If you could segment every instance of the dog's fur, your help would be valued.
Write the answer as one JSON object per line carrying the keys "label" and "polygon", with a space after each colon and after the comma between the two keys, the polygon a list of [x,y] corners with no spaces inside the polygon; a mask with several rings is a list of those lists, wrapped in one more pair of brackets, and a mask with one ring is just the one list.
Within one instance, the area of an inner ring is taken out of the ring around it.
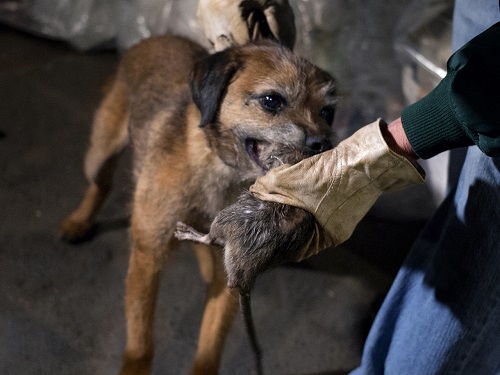
{"label": "dog's fur", "polygon": [[[111,188],[113,170],[118,156],[129,142],[133,147],[135,187],[132,206],[130,235],[132,247],[126,285],[125,307],[127,322],[127,342],[121,374],[150,374],[153,352],[153,321],[161,271],[170,252],[179,243],[173,236],[176,221],[182,221],[199,230],[206,231],[217,213],[233,201],[245,186],[267,170],[266,160],[281,147],[299,147],[311,155],[331,147],[331,124],[335,99],[335,86],[330,76],[285,48],[270,42],[231,48],[210,56],[199,46],[185,39],[171,36],[153,37],[142,42],[125,53],[112,86],[95,115],[90,145],[85,161],[85,172],[90,184],[80,205],[61,225],[61,236],[69,241],[84,237],[92,226],[93,217]],[[201,244],[194,244],[203,278],[210,284],[192,373],[199,374],[217,373],[226,334],[238,306],[238,294],[227,286],[221,251]]]}

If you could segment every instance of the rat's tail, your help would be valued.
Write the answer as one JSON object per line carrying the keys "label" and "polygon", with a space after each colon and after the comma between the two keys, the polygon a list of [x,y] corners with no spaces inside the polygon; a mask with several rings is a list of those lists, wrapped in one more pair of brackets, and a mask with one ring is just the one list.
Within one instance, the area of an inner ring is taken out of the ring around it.
{"label": "rat's tail", "polygon": [[260,347],[257,338],[254,325],[251,307],[251,296],[249,292],[240,292],[240,296],[239,300],[240,304],[240,308],[242,312],[245,325],[255,357],[257,374],[259,375],[263,375],[262,360],[262,356]]}

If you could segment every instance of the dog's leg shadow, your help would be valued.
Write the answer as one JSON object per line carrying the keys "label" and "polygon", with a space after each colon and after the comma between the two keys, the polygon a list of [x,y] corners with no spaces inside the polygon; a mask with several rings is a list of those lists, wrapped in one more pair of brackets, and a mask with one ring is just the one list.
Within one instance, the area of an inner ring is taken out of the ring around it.
{"label": "dog's leg shadow", "polygon": [[108,232],[116,231],[128,228],[130,225],[130,216],[124,216],[126,217],[121,217],[110,220],[100,221],[94,224],[95,230],[95,235],[97,235]]}
{"label": "dog's leg shadow", "polygon": [[316,373],[298,374],[296,375],[345,375],[349,374],[352,370],[337,370],[333,371],[325,371]]}
{"label": "dog's leg shadow", "polygon": [[64,239],[68,242],[74,245],[82,244],[90,241],[103,234],[108,232],[112,232],[122,230],[128,228],[130,224],[130,217],[128,216],[118,218],[98,221],[92,224],[91,226],[84,235],[76,238],[68,239]]}

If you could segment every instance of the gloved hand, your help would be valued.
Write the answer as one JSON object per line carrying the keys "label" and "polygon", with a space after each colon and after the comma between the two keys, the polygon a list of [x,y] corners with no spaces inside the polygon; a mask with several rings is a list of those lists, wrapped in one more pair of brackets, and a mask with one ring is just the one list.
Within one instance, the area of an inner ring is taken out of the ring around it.
{"label": "gloved hand", "polygon": [[241,45],[262,38],[272,38],[292,49],[295,41],[296,32],[293,12],[287,0],[253,0],[249,1],[237,0],[199,0],[197,12],[198,22],[207,39],[213,44],[215,51],[220,51],[233,45]]}
{"label": "gloved hand", "polygon": [[[333,238],[333,247],[340,244],[349,238],[357,225],[384,191],[399,190],[425,181],[425,173],[421,167],[389,149],[382,135],[380,126],[387,126],[382,120],[377,121],[360,129],[333,149],[306,159],[292,166],[285,165],[272,169],[265,175],[258,178],[250,190],[256,197],[263,200],[277,202],[302,208],[312,213],[324,231]],[[303,259],[324,249],[317,247],[321,241],[316,240],[304,251]]]}

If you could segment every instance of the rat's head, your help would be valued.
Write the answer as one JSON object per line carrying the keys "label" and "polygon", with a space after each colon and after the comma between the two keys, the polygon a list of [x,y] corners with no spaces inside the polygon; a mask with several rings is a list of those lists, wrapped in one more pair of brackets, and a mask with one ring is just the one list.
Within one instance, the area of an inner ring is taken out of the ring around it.
{"label": "rat's head", "polygon": [[221,211],[212,224],[210,232],[224,238],[224,264],[228,279],[228,286],[232,288],[236,287],[245,292],[249,291],[258,275],[281,264],[299,260],[304,249],[308,244],[315,232],[316,224],[312,214],[296,207],[258,200],[249,191],[241,195],[236,203]]}

